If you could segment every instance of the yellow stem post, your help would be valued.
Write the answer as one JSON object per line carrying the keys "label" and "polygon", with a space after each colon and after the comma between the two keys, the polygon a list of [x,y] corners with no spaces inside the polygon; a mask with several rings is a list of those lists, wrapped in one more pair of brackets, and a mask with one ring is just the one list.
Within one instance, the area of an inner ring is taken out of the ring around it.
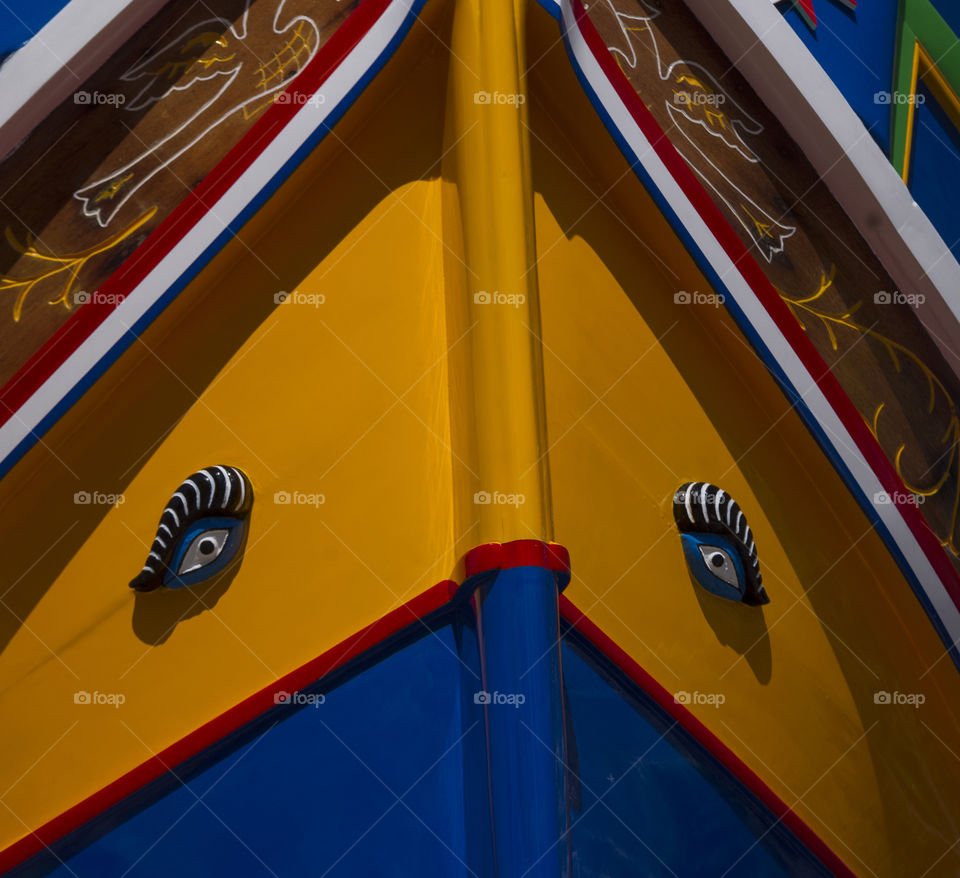
{"label": "yellow stem post", "polygon": [[551,540],[552,528],[543,389],[543,375],[525,69],[525,0],[456,0],[453,23],[447,133],[449,151],[448,164],[456,189],[455,221],[463,262],[454,266],[465,282],[449,286],[467,297],[464,317],[469,328],[468,358],[473,407],[474,502],[478,524],[476,543],[525,538]]}

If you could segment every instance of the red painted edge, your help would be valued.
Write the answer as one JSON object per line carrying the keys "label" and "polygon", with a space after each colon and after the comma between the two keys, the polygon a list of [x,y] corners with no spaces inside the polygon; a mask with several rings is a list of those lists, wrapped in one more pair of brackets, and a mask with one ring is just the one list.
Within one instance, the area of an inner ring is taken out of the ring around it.
{"label": "red painted edge", "polygon": [[561,617],[609,659],[680,725],[758,799],[833,873],[844,878],[856,878],[856,874],[791,807],[786,804],[760,777],[687,708],[675,701],[674,696],[659,683],[570,601],[566,596],[561,595],[559,607]]}
{"label": "red painted edge", "polygon": [[565,577],[569,582],[570,570],[570,559],[568,550],[559,544],[529,539],[525,539],[502,543],[492,543],[482,544],[470,550],[464,557],[465,578],[470,578],[476,575],[499,569],[509,569],[524,566],[535,566],[544,568]]}
{"label": "red painted edge", "polygon": [[706,190],[674,147],[615,62],[580,3],[573,1],[572,6],[577,24],[588,46],[612,86],[655,151],[730,258],[737,267],[838,416],[886,491],[891,497],[913,535],[923,550],[955,605],[960,609],[960,573],[953,565],[941,544],[915,505],[905,502],[910,494],[857,409],[760,267],[736,234]]}
{"label": "red painted edge", "polygon": [[795,4],[804,18],[811,28],[815,29],[818,23],[813,4],[813,0],[795,0]]}
{"label": "red painted edge", "polygon": [[109,315],[131,291],[211,208],[286,125],[353,49],[390,4],[392,0],[363,0],[331,36],[285,92],[293,98],[285,103],[274,103],[204,178],[100,287],[106,295],[84,304],[55,331],[0,390],[0,425],[6,422]]}
{"label": "red painted edge", "polygon": [[0,852],[0,874],[5,873],[72,832],[178,765],[196,755],[275,706],[275,695],[280,692],[294,693],[371,649],[387,638],[447,604],[458,585],[450,579],[437,584],[325,652],[216,717],[103,788]]}

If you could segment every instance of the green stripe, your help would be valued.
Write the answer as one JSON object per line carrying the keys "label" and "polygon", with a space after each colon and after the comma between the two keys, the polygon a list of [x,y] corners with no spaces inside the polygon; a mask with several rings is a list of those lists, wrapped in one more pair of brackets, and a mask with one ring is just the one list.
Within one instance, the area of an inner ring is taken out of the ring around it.
{"label": "green stripe", "polygon": [[[911,94],[914,47],[917,40],[924,47],[941,73],[954,91],[960,93],[960,41],[929,0],[900,0],[898,15],[898,33],[892,90],[896,94]],[[903,176],[907,145],[907,126],[910,104],[891,102],[891,160],[898,173]]]}

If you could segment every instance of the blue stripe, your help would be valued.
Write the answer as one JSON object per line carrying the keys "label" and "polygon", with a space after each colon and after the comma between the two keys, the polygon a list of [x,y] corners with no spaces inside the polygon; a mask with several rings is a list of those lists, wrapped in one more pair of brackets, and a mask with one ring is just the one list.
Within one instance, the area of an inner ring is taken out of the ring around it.
{"label": "blue stripe", "polygon": [[70,0],[30,0],[30,2],[11,3],[8,1],[0,3],[0,64],[9,56],[24,46],[38,34],[40,30],[68,4]]}
{"label": "blue stripe", "polygon": [[562,22],[562,15],[560,3],[560,0],[538,0],[539,5],[549,14],[559,22]]}
{"label": "blue stripe", "polygon": [[0,478],[4,477],[32,446],[38,442],[61,416],[80,398],[133,343],[136,339],[202,270],[230,238],[234,237],[255,212],[269,199],[327,134],[353,104],[357,98],[392,56],[409,31],[427,0],[416,0],[406,18],[395,35],[363,76],[337,105],[309,138],[253,198],[241,212],[166,291],[73,387],[24,439],[0,463]]}
{"label": "blue stripe", "polygon": [[[884,542],[926,612],[955,665],[960,671],[960,651],[950,637],[918,578],[887,527],[876,512],[872,501],[866,494],[778,362],[738,304],[733,294],[696,243],[611,117],[578,64],[568,33],[561,23],[563,38],[573,69],[585,92],[608,131],[640,180],[713,288],[723,290],[725,294],[725,307],[800,417],[846,485],[848,489]],[[541,5],[548,11],[547,0],[540,0]]]}

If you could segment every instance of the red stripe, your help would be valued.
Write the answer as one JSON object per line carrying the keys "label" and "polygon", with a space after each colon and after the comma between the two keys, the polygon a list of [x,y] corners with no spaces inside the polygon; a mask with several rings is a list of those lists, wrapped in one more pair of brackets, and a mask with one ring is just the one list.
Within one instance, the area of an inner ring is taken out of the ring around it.
{"label": "red stripe", "polygon": [[825,842],[744,762],[705,725],[682,705],[675,702],[674,697],[587,617],[566,597],[560,595],[560,616],[609,659],[680,725],[758,799],[829,869],[837,876],[855,878],[855,874]]}
{"label": "red stripe", "polygon": [[448,603],[458,584],[452,581],[443,581],[269,686],[249,697],[194,731],[9,847],[0,852],[0,873],[5,873],[130,796],[152,781],[196,755],[275,706],[275,694],[279,692],[296,692],[369,650],[387,638]]}
{"label": "red stripe", "polygon": [[538,566],[559,574],[569,582],[570,570],[569,551],[561,545],[537,540],[526,539],[502,543],[489,543],[479,545],[467,552],[464,558],[465,579],[479,574],[498,569],[508,569],[524,566]]}
{"label": "red stripe", "polygon": [[642,132],[703,220],[749,285],[818,386],[894,503],[936,572],[954,604],[960,609],[960,575],[917,507],[905,501],[910,493],[842,387],[762,270],[686,163],[674,147],[615,62],[580,3],[573,1],[572,6],[582,36],[605,74]]}
{"label": "red stripe", "polygon": [[157,265],[236,181],[301,108],[304,103],[342,62],[387,8],[392,0],[363,0],[321,48],[287,90],[292,99],[284,103],[274,103],[203,180],[159,225],[146,240],[99,288],[107,295],[83,305],[50,337],[0,390],[0,425],[6,422],[111,313],[117,306]]}
{"label": "red stripe", "polygon": [[812,28],[816,28],[817,24],[817,18],[814,9],[813,0],[796,0],[796,3],[802,16],[804,16],[807,21]]}

